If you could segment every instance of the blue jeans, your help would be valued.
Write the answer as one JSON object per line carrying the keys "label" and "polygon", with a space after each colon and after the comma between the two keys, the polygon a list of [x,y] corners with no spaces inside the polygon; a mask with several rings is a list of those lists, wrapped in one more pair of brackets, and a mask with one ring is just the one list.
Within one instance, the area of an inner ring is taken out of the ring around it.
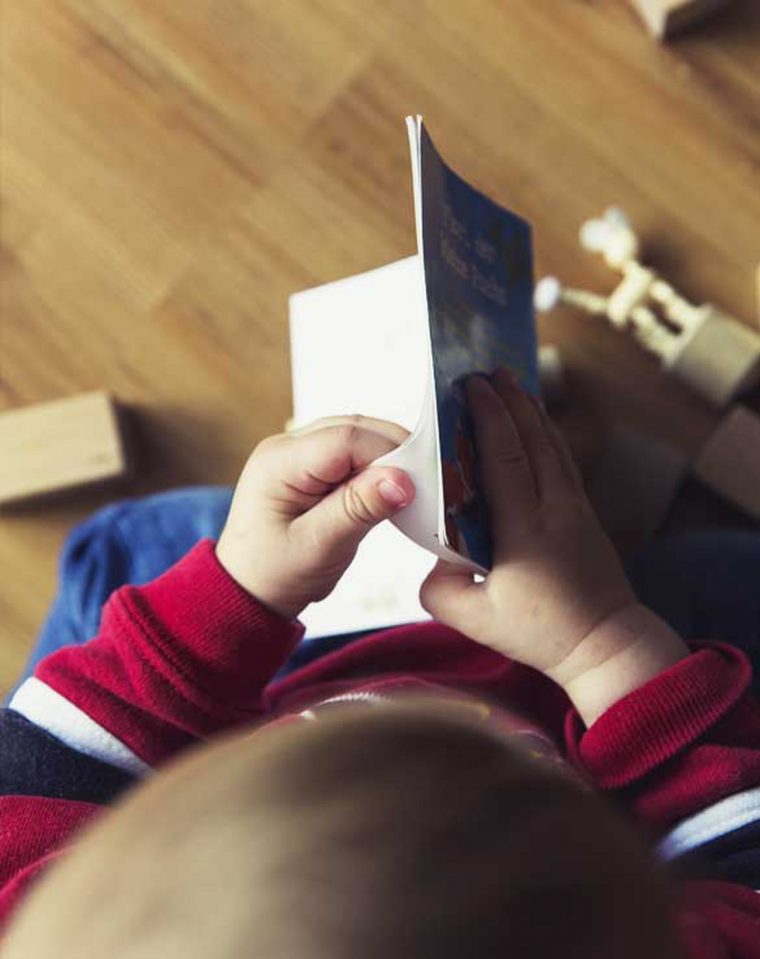
{"label": "blue jeans", "polygon": [[[121,501],[100,510],[72,530],[64,544],[59,563],[59,589],[19,682],[31,675],[37,662],[63,646],[82,643],[98,633],[103,606],[112,592],[126,584],[138,585],[152,581],[175,563],[203,538],[218,538],[227,516],[232,496],[231,488],[208,486],[173,490],[138,499]],[[281,671],[282,675],[371,631],[364,631],[301,642]]]}
{"label": "blue jeans", "polygon": [[[22,677],[29,676],[39,659],[65,645],[82,643],[97,633],[103,605],[112,591],[125,584],[141,584],[156,578],[204,537],[218,538],[231,501],[231,489],[219,487],[192,487],[121,502],[102,509],[71,532],[61,553],[59,590]],[[682,535],[654,543],[628,561],[626,570],[641,600],[657,612],[687,639],[718,639],[733,643],[747,651],[755,667],[755,690],[760,694],[760,531],[717,530]],[[366,633],[356,633],[307,641],[300,645],[282,671],[287,672]]]}

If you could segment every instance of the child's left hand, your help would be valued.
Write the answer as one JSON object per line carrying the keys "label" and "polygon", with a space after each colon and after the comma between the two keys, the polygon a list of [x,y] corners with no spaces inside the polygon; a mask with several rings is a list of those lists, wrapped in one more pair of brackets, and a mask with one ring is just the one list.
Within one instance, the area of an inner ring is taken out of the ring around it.
{"label": "child's left hand", "polygon": [[242,472],[216,553],[221,565],[246,590],[267,606],[287,619],[296,618],[309,603],[327,597],[350,564],[363,537],[374,526],[398,512],[414,499],[414,485],[406,473],[394,467],[371,468],[371,463],[403,442],[409,433],[399,425],[382,420],[355,416],[323,419],[301,429],[265,439],[255,449]]}

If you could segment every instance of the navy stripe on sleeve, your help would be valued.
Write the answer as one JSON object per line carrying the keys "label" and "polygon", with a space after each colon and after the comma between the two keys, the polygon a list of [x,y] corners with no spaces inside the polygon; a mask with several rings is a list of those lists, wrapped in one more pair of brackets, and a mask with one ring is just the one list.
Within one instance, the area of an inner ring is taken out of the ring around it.
{"label": "navy stripe on sleeve", "polygon": [[690,875],[696,878],[706,878],[736,883],[760,891],[760,822],[756,821],[715,839],[679,859]]}
{"label": "navy stripe on sleeve", "polygon": [[0,710],[0,795],[25,795],[103,804],[110,803],[135,782],[137,777],[69,747],[13,710],[7,708]]}

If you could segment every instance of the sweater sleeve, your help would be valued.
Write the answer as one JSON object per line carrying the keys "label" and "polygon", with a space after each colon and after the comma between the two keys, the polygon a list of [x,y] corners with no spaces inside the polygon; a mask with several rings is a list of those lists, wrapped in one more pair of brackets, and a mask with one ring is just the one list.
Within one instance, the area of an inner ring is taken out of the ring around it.
{"label": "sweater sleeve", "polygon": [[691,654],[613,705],[587,730],[575,710],[569,710],[565,724],[566,747],[571,760],[591,778],[595,785],[632,813],[654,837],[660,858],[673,864],[681,879],[678,925],[686,956],[702,959],[732,955],[740,959],[760,958],[760,795],[760,706],[750,691],[752,669],[744,653],[730,644],[694,644]]}
{"label": "sweater sleeve", "polygon": [[43,660],[32,678],[20,687],[9,706],[71,747],[133,774],[143,773],[194,741],[260,718],[264,689],[304,634],[300,623],[285,620],[256,601],[237,584],[218,563],[212,541],[204,541],[161,577],[142,587],[125,587],[114,593],[104,608],[99,636],[80,646],[66,647]]}
{"label": "sweater sleeve", "polygon": [[253,599],[232,580],[216,560],[213,543],[205,540],[159,579],[143,587],[125,587],[114,594],[105,606],[99,635],[82,645],[63,648],[45,659],[15,693],[8,709],[0,711],[0,930],[27,889],[87,821],[153,767],[192,742],[238,725],[251,723],[261,716],[263,691],[304,633],[301,624],[284,620]]}

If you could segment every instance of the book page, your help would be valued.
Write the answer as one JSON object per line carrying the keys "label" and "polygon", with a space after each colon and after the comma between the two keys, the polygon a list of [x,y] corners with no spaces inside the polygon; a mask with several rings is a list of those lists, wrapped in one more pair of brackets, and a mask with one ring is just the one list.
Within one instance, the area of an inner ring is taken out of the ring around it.
{"label": "book page", "polygon": [[417,424],[426,388],[425,369],[428,348],[424,299],[419,298],[420,267],[416,255],[367,272],[293,294],[289,302],[290,342],[294,426],[301,426],[320,417],[359,413],[396,422],[411,431]]}
{"label": "book page", "polygon": [[[294,417],[294,426],[301,426],[320,417],[358,413],[395,421],[412,431],[417,424],[424,397],[427,325],[426,316],[413,313],[415,302],[424,312],[424,299],[419,296],[420,270],[416,255],[369,272],[294,294],[290,299],[290,330]],[[430,619],[417,600],[420,585],[435,559],[389,523],[383,523],[366,535],[351,566],[329,597],[308,607],[300,618],[306,627],[307,639]]]}

